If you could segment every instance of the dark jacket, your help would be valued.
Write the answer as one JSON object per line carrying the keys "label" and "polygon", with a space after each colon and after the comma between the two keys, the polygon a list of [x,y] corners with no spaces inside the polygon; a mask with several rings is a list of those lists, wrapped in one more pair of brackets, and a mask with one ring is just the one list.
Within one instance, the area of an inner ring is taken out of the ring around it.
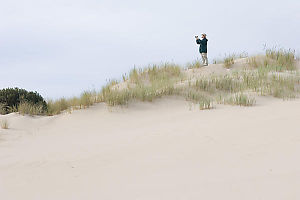
{"label": "dark jacket", "polygon": [[197,44],[201,44],[200,45],[199,49],[200,53],[207,53],[207,44],[208,40],[205,38],[201,39],[203,40],[197,39],[196,42]]}

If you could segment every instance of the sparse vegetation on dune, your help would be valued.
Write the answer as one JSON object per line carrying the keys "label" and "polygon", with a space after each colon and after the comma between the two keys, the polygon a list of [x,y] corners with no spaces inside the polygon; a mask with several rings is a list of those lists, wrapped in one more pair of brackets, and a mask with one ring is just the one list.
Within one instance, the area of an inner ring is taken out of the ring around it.
{"label": "sparse vegetation on dune", "polygon": [[59,114],[63,111],[68,110],[71,112],[73,110],[88,108],[89,107],[96,103],[100,102],[99,99],[99,94],[95,91],[85,91],[79,96],[81,97],[65,98],[61,98],[55,101],[51,100],[50,99],[47,103],[48,106],[47,115],[54,115]]}
{"label": "sparse vegetation on dune", "polygon": [[1,121],[0,119],[0,125],[2,129],[8,129],[9,128],[9,124],[7,120],[6,119],[2,119]]}
{"label": "sparse vegetation on dune", "polygon": [[23,115],[27,114],[31,116],[38,115],[42,115],[48,111],[45,111],[42,104],[34,104],[27,102],[21,102],[18,107],[19,108],[15,108],[15,111],[18,112]]}
{"label": "sparse vegetation on dune", "polygon": [[[188,69],[200,68],[203,67],[203,64],[198,60],[195,61],[191,63],[188,63],[187,66]],[[214,64],[216,64],[215,62]]]}
{"label": "sparse vegetation on dune", "polygon": [[[106,98],[104,98],[104,102],[108,102],[109,105],[122,105],[126,104],[131,100],[135,99],[143,101],[151,101],[156,98],[167,95],[176,95],[183,96],[187,99],[200,104],[202,108],[207,109],[213,108],[213,102],[221,102],[225,104],[248,106],[255,105],[255,97],[251,97],[247,94],[253,92],[259,95],[268,95],[279,98],[286,99],[298,97],[299,89],[299,74],[295,70],[294,51],[277,50],[267,50],[264,59],[269,60],[262,63],[257,63],[249,69],[245,65],[245,69],[221,76],[212,75],[199,77],[195,80],[190,80],[188,85],[184,84],[174,87],[174,83],[189,79],[182,74],[176,65],[176,76],[172,78],[173,81],[162,82],[158,85],[150,81],[148,85],[146,84],[147,80],[144,73],[151,70],[144,69],[144,71],[134,69],[129,79],[132,82],[138,84],[133,87],[129,87],[122,91],[110,91]],[[199,63],[195,62],[194,64],[189,64],[188,68],[198,68]],[[220,96],[224,99],[222,101],[218,100]],[[238,58],[244,58],[245,53]],[[171,80],[170,76],[164,80]],[[230,57],[235,59],[235,56]],[[156,79],[161,81],[161,78]]]}
{"label": "sparse vegetation on dune", "polygon": [[254,105],[256,101],[255,98],[249,96],[242,93],[237,93],[239,94],[234,94],[228,98],[224,100],[224,104],[236,105],[243,106],[252,106]]}
{"label": "sparse vegetation on dune", "polygon": [[224,59],[224,67],[228,69],[232,67],[232,66],[235,62],[235,58],[236,58],[234,54],[232,55],[226,56]]}
{"label": "sparse vegetation on dune", "polygon": [[288,71],[295,70],[296,70],[296,58],[295,51],[291,50],[279,49],[272,48],[270,49],[266,49],[265,54],[266,55],[257,56],[253,56],[248,58],[248,65],[252,68],[256,68],[261,67],[271,69],[272,71],[276,71],[280,72],[288,70]]}
{"label": "sparse vegetation on dune", "polygon": [[295,51],[290,49],[289,50],[281,49],[277,50],[273,48],[274,49],[267,49],[266,52],[266,57],[275,61],[275,65],[277,65],[279,66],[281,70],[295,70],[295,61],[296,57],[295,55]]}
{"label": "sparse vegetation on dune", "polygon": [[[67,98],[62,98],[54,101],[50,99],[47,103],[47,110],[42,104],[25,101],[20,102],[18,106],[12,107],[13,111],[17,111],[21,114],[38,115],[54,115],[59,114],[64,111],[69,111],[86,108],[96,103],[104,102],[109,106],[127,105],[130,101],[151,101],[164,96],[182,96],[187,100],[198,104],[201,110],[214,108],[216,104],[224,104],[244,106],[251,106],[255,104],[255,95],[272,96],[277,98],[286,99],[295,98],[299,95],[300,89],[300,77],[296,67],[295,58],[295,52],[290,50],[277,49],[268,49],[264,55],[248,57],[248,62],[243,64],[245,66],[238,70],[232,70],[228,73],[221,75],[208,74],[194,77],[188,76],[185,70],[177,64],[167,63],[159,65],[154,65],[141,69],[134,68],[128,75],[122,75],[123,83],[115,80],[110,82],[98,92],[94,91],[87,91],[82,93],[79,97]],[[232,55],[225,58],[223,63],[226,68],[231,68],[234,63],[236,58],[244,58],[245,53],[238,56]],[[189,69],[200,68],[203,67],[198,60],[185,66]],[[6,114],[7,110],[7,105],[2,103],[0,107],[1,114]]]}
{"label": "sparse vegetation on dune", "polygon": [[109,105],[113,106],[118,105],[125,105],[131,100],[151,101],[156,98],[167,95],[173,95],[175,91],[174,87],[175,83],[183,79],[183,75],[179,66],[174,64],[164,64],[161,66],[154,65],[144,69],[133,69],[129,74],[127,87],[120,90],[114,87],[115,85],[110,83],[102,89],[98,96],[100,96],[100,102],[105,102]]}
{"label": "sparse vegetation on dune", "polygon": [[186,100],[191,101],[197,104],[199,104],[199,108],[200,110],[211,109],[214,107],[213,104],[213,99],[208,95],[202,92],[200,92],[194,89],[189,89],[191,88],[184,90],[186,89],[181,90],[180,94],[184,96],[185,96]]}

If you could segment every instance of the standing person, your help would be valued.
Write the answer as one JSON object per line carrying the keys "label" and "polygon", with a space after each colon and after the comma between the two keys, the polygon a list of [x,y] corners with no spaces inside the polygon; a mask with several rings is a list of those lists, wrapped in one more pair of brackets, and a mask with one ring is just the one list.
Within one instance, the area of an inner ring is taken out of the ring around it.
{"label": "standing person", "polygon": [[204,32],[201,37],[201,38],[200,40],[198,36],[195,36],[196,40],[196,43],[199,44],[200,44],[199,51],[202,57],[202,59],[204,66],[208,66],[207,50],[207,45],[208,39],[207,41],[206,35]]}

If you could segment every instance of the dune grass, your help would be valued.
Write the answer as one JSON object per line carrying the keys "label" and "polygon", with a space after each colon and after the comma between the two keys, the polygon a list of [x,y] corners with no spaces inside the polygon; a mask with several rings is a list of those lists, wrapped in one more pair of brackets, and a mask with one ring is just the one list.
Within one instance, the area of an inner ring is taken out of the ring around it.
{"label": "dune grass", "polygon": [[290,49],[287,50],[283,49],[279,49],[274,48],[270,49],[267,49],[266,52],[266,58],[270,58],[274,60],[275,60],[276,65],[282,70],[295,70],[295,61],[296,57],[295,55],[295,51]]}
{"label": "dune grass", "polygon": [[203,67],[203,64],[198,60],[195,61],[191,63],[188,63],[187,66],[188,69],[195,69]]}
{"label": "dune grass", "polygon": [[271,48],[265,50],[265,55],[257,56],[253,56],[248,58],[248,62],[249,66],[255,69],[259,67],[262,67],[270,69],[273,71],[283,72],[284,71],[291,71],[296,70],[296,56],[295,51],[294,51],[290,49],[286,50],[287,49],[281,49]]}
{"label": "dune grass", "polygon": [[41,115],[45,113],[44,108],[43,110],[43,105],[39,105],[33,104],[26,102],[21,102],[16,110],[20,113],[19,114],[23,115],[27,114],[31,116],[37,115]]}
{"label": "dune grass", "polygon": [[224,104],[236,105],[243,106],[251,106],[255,105],[256,101],[255,98],[249,96],[242,93],[237,93],[239,94],[234,94],[228,98],[224,100]]}
{"label": "dune grass", "polygon": [[[226,104],[244,106],[251,106],[255,105],[255,95],[270,96],[283,99],[297,98],[300,91],[300,77],[295,64],[295,52],[290,50],[274,49],[267,49],[265,54],[255,58],[255,56],[248,58],[248,62],[242,70],[233,70],[229,74],[215,76],[214,74],[193,78],[187,76],[184,70],[181,66],[171,63],[166,63],[158,65],[151,65],[145,68],[134,68],[129,73],[122,76],[122,82],[115,80],[111,81],[99,91],[85,91],[79,97],[67,98],[63,98],[56,100],[48,100],[47,104],[48,108],[47,112],[41,113],[41,108],[26,103],[22,103],[18,110],[20,114],[39,115],[37,114],[52,115],[60,114],[65,111],[72,112],[72,110],[88,108],[94,104],[102,102],[109,106],[124,106],[131,102],[138,101],[151,101],[164,96],[179,96],[183,97],[188,101],[198,104],[201,110],[214,108],[216,104]],[[231,68],[234,63],[235,55],[230,55],[223,60],[224,67]],[[198,61],[186,65],[186,68],[199,68],[203,65]]]}
{"label": "dune grass", "polygon": [[71,110],[74,110],[87,108],[91,106],[95,103],[101,102],[97,100],[99,99],[98,94],[96,91],[84,91],[80,96],[80,97],[65,98],[61,98],[57,100],[53,101],[54,100],[48,100],[47,105],[48,103],[48,110],[46,114],[49,115],[54,115],[59,114],[63,111],[68,110],[71,112]]}
{"label": "dune grass", "polygon": [[235,54],[230,54],[232,55],[225,56],[224,61],[224,67],[228,69],[230,69],[235,62],[236,57]]}
{"label": "dune grass", "polygon": [[[268,50],[263,59],[269,59],[269,62],[264,61],[263,63],[255,63],[255,67],[251,66],[252,70],[246,67],[243,70],[235,71],[229,74],[217,76],[213,75],[199,77],[195,80],[191,81],[185,90],[193,89],[193,98],[187,98],[192,99],[198,96],[209,98],[210,101],[225,104],[245,106],[250,106],[255,105],[255,98],[248,95],[254,93],[257,95],[270,96],[283,99],[287,99],[296,98],[299,94],[300,83],[299,72],[296,71],[294,62],[292,62],[294,58],[290,51],[281,51],[281,50],[276,53],[270,53]],[[286,63],[282,64],[283,62],[277,59],[286,61]],[[272,59],[271,57],[267,54],[272,54]],[[257,60],[253,59],[253,63]]]}
{"label": "dune grass", "polygon": [[184,96],[186,99],[187,100],[197,104],[199,104],[199,108],[200,110],[211,109],[214,107],[213,103],[213,99],[208,95],[203,92],[200,92],[194,89],[186,88],[179,92],[179,94]]}
{"label": "dune grass", "polygon": [[8,119],[1,119],[0,121],[0,125],[2,129],[8,129],[9,128],[9,124],[7,120]]}
{"label": "dune grass", "polygon": [[126,88],[121,90],[114,88],[115,85],[111,83],[104,87],[103,88],[99,95],[100,97],[100,102],[104,102],[111,106],[122,105],[126,105],[130,101],[134,100],[147,101],[152,101],[156,98],[168,95],[173,95],[175,91],[174,84],[184,77],[179,66],[174,64],[170,64],[166,63],[161,66],[155,65],[149,67],[144,69],[134,69],[129,73],[129,77],[126,79],[128,83]]}

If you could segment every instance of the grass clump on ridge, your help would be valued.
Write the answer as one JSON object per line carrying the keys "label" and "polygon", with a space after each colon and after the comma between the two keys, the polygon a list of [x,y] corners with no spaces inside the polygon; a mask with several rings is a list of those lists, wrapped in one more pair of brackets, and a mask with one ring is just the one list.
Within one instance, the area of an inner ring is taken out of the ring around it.
{"label": "grass clump on ridge", "polygon": [[235,60],[236,56],[233,54],[231,55],[229,55],[224,58],[224,67],[228,69],[230,69],[235,62]]}
{"label": "grass clump on ridge", "polygon": [[203,67],[203,64],[198,60],[195,61],[191,63],[188,63],[187,66],[188,69],[197,69]]}
{"label": "grass clump on ridge", "polygon": [[275,60],[276,64],[284,70],[295,70],[295,61],[296,57],[295,55],[295,51],[290,49],[287,50],[283,49],[277,49],[273,48],[271,49],[267,49],[266,52],[266,58],[269,58]]}
{"label": "grass clump on ridge", "polygon": [[168,95],[174,95],[176,90],[174,87],[174,84],[183,78],[183,74],[181,73],[181,69],[178,65],[165,63],[162,66],[154,65],[144,69],[138,69],[134,68],[129,74],[129,78],[123,78],[127,80],[127,88],[119,90],[118,88],[114,88],[114,84],[109,84],[103,88],[100,93],[101,101],[106,103],[111,106],[122,105],[126,105],[131,100],[152,101],[156,98]]}
{"label": "grass clump on ridge", "polygon": [[255,69],[259,67],[269,68],[270,70],[275,71],[282,72],[287,70],[290,71],[296,70],[296,55],[294,50],[288,49],[289,50],[283,49],[270,48],[265,50],[265,55],[261,56],[256,56],[248,58],[248,62],[249,66]]}
{"label": "grass clump on ridge", "polygon": [[21,102],[18,107],[19,108],[15,109],[15,110],[20,113],[19,114],[23,115],[27,114],[31,116],[38,115],[43,115],[46,111],[44,109],[43,105],[39,104],[33,104],[29,102]]}
{"label": "grass clump on ridge", "polygon": [[87,108],[94,104],[100,102],[98,93],[94,91],[85,91],[79,96],[81,97],[65,98],[61,98],[57,100],[53,101],[54,100],[48,100],[47,104],[48,106],[47,115],[56,115],[61,113],[61,112],[69,109],[71,112],[70,108],[74,110]]}

